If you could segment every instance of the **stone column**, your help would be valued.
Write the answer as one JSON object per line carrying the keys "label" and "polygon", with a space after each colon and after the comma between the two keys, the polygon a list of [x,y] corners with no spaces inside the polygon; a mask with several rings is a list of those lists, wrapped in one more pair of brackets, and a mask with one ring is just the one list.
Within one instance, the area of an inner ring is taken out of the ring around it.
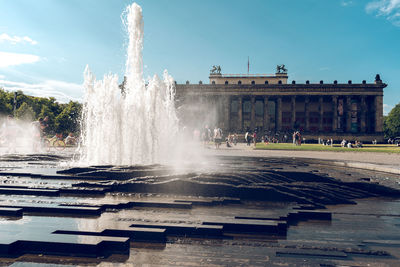
{"label": "stone column", "polygon": [[276,101],[276,122],[275,120],[276,126],[276,131],[281,131],[282,123],[282,97],[279,96]]}
{"label": "stone column", "polygon": [[322,132],[323,130],[323,111],[324,113],[323,106],[323,98],[321,95],[319,98],[319,111],[320,115],[319,122],[319,132]]}
{"label": "stone column", "polygon": [[231,102],[231,98],[230,96],[226,96],[225,98],[224,105],[224,120],[225,132],[228,133],[229,133],[231,129],[230,128],[230,116]]}
{"label": "stone column", "polygon": [[250,125],[252,132],[255,128],[255,119],[256,121],[255,114],[255,96],[251,96],[251,120]]}
{"label": "stone column", "polygon": [[333,113],[332,122],[332,131],[335,132],[337,131],[338,119],[337,101],[338,97],[336,96],[332,96],[332,100],[333,110],[332,108]]}
{"label": "stone column", "polygon": [[264,131],[267,130],[269,130],[269,125],[270,123],[268,111],[268,96],[264,96],[264,115],[263,120],[264,124],[263,122]]}
{"label": "stone column", "polygon": [[361,105],[360,109],[361,114],[360,119],[361,119],[360,126],[361,133],[366,133],[366,117],[367,109],[366,102],[366,98],[365,96],[361,96]]}
{"label": "stone column", "polygon": [[351,131],[351,96],[346,96],[346,132],[350,133]]}
{"label": "stone column", "polygon": [[309,130],[309,104],[310,100],[309,96],[306,96],[305,99],[305,131],[308,132],[309,132],[310,128]]}
{"label": "stone column", "polygon": [[376,133],[380,133],[383,132],[383,96],[375,96],[375,131]]}
{"label": "stone column", "polygon": [[240,96],[238,98],[238,131],[241,132],[243,127],[243,120],[242,116],[243,106],[243,98],[244,97]]}
{"label": "stone column", "polygon": [[294,127],[296,120],[296,107],[295,103],[296,99],[296,96],[292,96],[291,99],[291,109],[292,113],[291,118],[291,125],[292,129],[296,128]]}
{"label": "stone column", "polygon": [[[218,126],[219,120],[218,108],[216,104],[216,100],[214,95],[211,95],[210,98],[210,105],[214,111],[215,113],[215,125],[216,123],[219,128],[220,126],[219,124]],[[192,103],[196,103],[196,101],[194,98]]]}

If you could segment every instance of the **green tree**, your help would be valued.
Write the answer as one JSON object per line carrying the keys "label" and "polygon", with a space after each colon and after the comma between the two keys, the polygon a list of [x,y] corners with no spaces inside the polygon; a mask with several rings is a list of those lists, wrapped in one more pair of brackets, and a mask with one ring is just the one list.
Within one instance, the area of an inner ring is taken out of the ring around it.
{"label": "green tree", "polygon": [[25,120],[32,121],[35,117],[35,113],[32,107],[30,106],[25,102],[16,110],[16,117],[20,119]]}
{"label": "green tree", "polygon": [[55,118],[55,128],[57,133],[63,133],[64,136],[71,132],[75,133],[79,131],[79,122],[81,114],[81,110],[82,106],[77,102],[70,101],[64,108],[60,114]]}
{"label": "green tree", "polygon": [[384,119],[384,128],[385,138],[391,138],[400,136],[400,103],[394,107]]}
{"label": "green tree", "polygon": [[13,94],[3,90],[4,89],[0,89],[0,114],[9,115],[7,114],[12,114],[13,110]]}
{"label": "green tree", "polygon": [[[35,97],[26,95],[21,91],[16,91],[16,117],[25,120],[36,120],[40,118],[48,117],[48,127],[44,130],[48,134],[53,134],[56,132],[64,133],[65,134],[71,132],[77,133],[79,130],[79,121],[81,114],[82,105],[80,103],[71,101],[67,104],[59,104],[54,97],[42,98],[44,97]],[[4,89],[0,88],[0,114],[6,115],[13,114],[14,102],[14,92],[5,91]]]}
{"label": "green tree", "polygon": [[54,134],[55,132],[55,119],[58,114],[54,114],[49,105],[47,105],[43,104],[40,112],[38,116],[38,118],[43,118],[48,117],[49,119],[47,123],[48,125],[44,130],[46,134]]}

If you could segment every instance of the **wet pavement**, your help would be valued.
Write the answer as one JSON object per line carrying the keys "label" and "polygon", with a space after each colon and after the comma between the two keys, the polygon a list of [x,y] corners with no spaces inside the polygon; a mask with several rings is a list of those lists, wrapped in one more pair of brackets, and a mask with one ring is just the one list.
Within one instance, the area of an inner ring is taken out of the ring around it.
{"label": "wet pavement", "polygon": [[121,167],[103,166],[72,168],[65,165],[71,158],[71,153],[54,154],[2,156],[0,163],[0,265],[23,266],[66,266],[70,265],[131,266],[367,266],[398,266],[400,262],[400,194],[399,175],[388,173],[330,165],[315,159],[303,159],[220,155],[205,162],[184,165],[177,168],[158,165]]}

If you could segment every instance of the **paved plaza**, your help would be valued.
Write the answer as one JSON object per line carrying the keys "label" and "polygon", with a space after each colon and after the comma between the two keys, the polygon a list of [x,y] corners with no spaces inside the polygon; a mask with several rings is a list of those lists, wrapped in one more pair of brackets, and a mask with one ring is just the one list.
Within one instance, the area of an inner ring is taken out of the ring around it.
{"label": "paved plaza", "polygon": [[318,159],[324,161],[324,160],[328,161],[327,164],[332,164],[332,162],[340,166],[347,166],[351,167],[381,171],[385,171],[400,174],[400,154],[392,153],[356,152],[342,152],[320,151],[307,151],[273,150],[255,150],[253,145],[247,146],[243,143],[239,143],[238,145],[230,148],[227,148],[223,146],[217,151],[213,152],[213,154],[222,155],[233,155],[241,157],[246,157],[250,156],[255,157],[267,157],[288,158],[311,159]]}
{"label": "paved plaza", "polygon": [[254,150],[240,143],[237,147],[215,149],[211,147],[196,151],[197,156],[179,166],[152,165],[148,166],[67,166],[75,150],[69,149],[62,152],[30,155],[2,155],[0,162],[0,266],[69,266],[73,265],[134,266],[349,266],[365,266],[373,263],[377,266],[396,266],[399,262],[400,176],[394,172],[385,172],[345,166],[343,162],[384,166],[396,170],[394,164],[380,164],[380,162],[394,162],[399,155],[371,153],[348,153]]}

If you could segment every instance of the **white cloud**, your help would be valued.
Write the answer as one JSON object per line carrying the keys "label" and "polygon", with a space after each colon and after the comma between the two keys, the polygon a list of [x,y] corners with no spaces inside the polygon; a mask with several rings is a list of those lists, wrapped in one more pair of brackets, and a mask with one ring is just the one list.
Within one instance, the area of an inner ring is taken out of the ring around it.
{"label": "white cloud", "polygon": [[5,77],[5,76],[0,74],[0,79],[4,79]]}
{"label": "white cloud", "polygon": [[27,54],[12,53],[6,52],[1,52],[0,50],[0,68],[5,67],[14,66],[24,64],[29,64],[37,62],[40,60],[40,57],[35,55]]}
{"label": "white cloud", "polygon": [[384,17],[393,24],[400,27],[400,0],[376,0],[378,1],[373,1],[368,3],[365,8],[367,13],[371,13]]}
{"label": "white cloud", "polygon": [[20,90],[28,95],[40,97],[52,97],[56,98],[60,102],[65,103],[71,100],[76,101],[81,101],[83,93],[83,85],[79,84],[56,80],[46,80],[37,84],[31,83],[17,82],[0,79],[0,87],[1,87],[8,91],[15,91]]}
{"label": "white cloud", "polygon": [[61,57],[57,59],[58,64],[59,63],[63,63],[67,61],[67,59],[63,57]]}
{"label": "white cloud", "polygon": [[0,34],[0,42],[10,42],[11,44],[24,43],[29,43],[33,45],[39,44],[38,43],[38,42],[34,40],[27,36],[22,37],[18,36],[11,36],[5,33],[1,33],[3,34]]}
{"label": "white cloud", "polygon": [[383,104],[383,111],[384,115],[388,115],[388,113],[392,110],[393,106],[387,104]]}
{"label": "white cloud", "polygon": [[353,4],[353,1],[349,0],[343,0],[341,3],[341,5],[345,7],[349,6]]}

